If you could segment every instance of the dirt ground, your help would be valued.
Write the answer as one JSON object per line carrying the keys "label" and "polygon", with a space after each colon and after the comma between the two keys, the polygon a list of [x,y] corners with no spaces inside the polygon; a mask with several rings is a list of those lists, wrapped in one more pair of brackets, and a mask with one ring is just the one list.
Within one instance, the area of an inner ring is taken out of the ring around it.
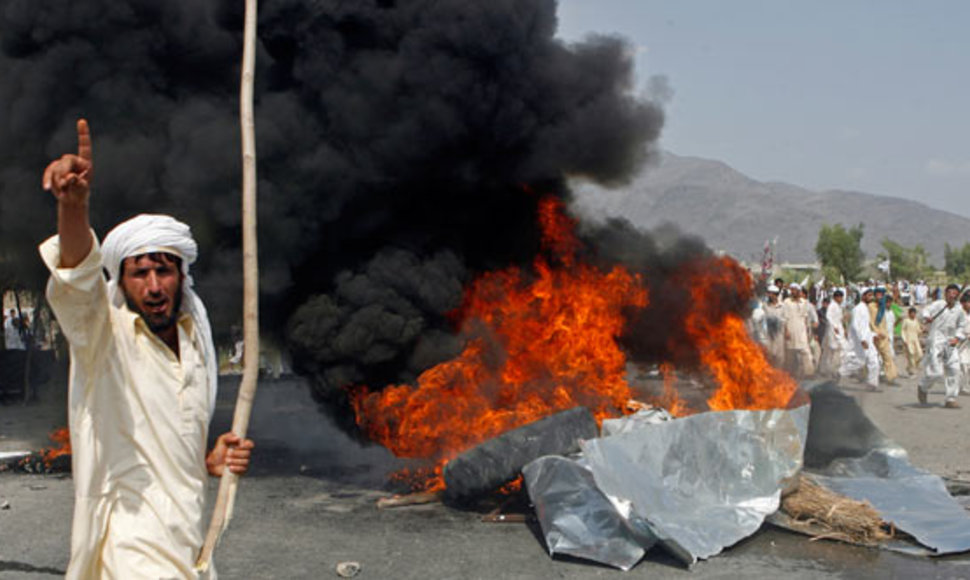
{"label": "dirt ground", "polygon": [[[656,549],[629,573],[565,558],[549,558],[536,525],[482,523],[480,514],[437,504],[379,511],[374,502],[384,495],[385,477],[401,463],[379,447],[362,447],[331,425],[315,408],[301,379],[291,378],[261,382],[250,432],[258,446],[252,472],[241,484],[236,515],[215,557],[221,578],[336,578],[336,564],[352,560],[361,563],[359,578],[391,579],[482,578],[593,578],[610,577],[697,578],[846,576],[856,578],[970,578],[970,557],[918,558],[824,541],[816,541],[769,527],[689,571]],[[69,475],[34,475],[0,472],[0,578],[44,578],[62,576],[67,566],[73,487]],[[857,399],[878,427],[908,450],[914,464],[954,480],[970,480],[970,397],[960,397],[967,408],[953,411],[942,407],[942,385],[933,391],[929,408],[917,405],[914,379],[903,378],[899,385],[874,394],[852,380],[841,387]],[[66,423],[64,381],[53,381],[41,389],[35,404],[0,406],[0,453],[48,446],[46,434]],[[229,426],[235,391],[234,379],[225,380],[212,430],[216,435]],[[217,481],[212,480],[208,494],[214,498]]]}

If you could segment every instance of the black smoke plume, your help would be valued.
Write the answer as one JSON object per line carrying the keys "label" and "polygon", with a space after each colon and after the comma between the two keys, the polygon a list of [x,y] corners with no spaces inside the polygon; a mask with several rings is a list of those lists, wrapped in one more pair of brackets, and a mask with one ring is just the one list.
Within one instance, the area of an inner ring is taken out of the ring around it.
{"label": "black smoke plume", "polygon": [[[566,196],[565,177],[579,175],[606,184],[623,183],[649,154],[664,121],[661,108],[633,94],[632,49],[617,37],[596,37],[568,46],[556,38],[555,0],[264,0],[260,5],[256,116],[259,175],[259,221],[263,327],[267,332],[288,333],[298,367],[317,378],[317,393],[326,399],[348,383],[380,384],[405,380],[456,350],[446,313],[459,304],[462,285],[477,272],[529,260],[537,252],[536,196],[527,190]],[[74,149],[74,119],[86,116],[92,125],[96,173],[91,205],[93,225],[101,236],[118,221],[140,212],[171,212],[191,225],[201,245],[201,258],[194,271],[200,292],[209,303],[217,333],[226,335],[240,312],[238,84],[243,3],[226,0],[84,0],[5,0],[0,8],[0,158],[0,229],[6,258],[37,270],[33,247],[54,230],[54,203],[39,187],[41,169],[51,158]]]}
{"label": "black smoke plume", "polygon": [[[673,363],[677,368],[696,369],[699,362],[699,354],[684,322],[690,313],[700,313],[710,320],[720,320],[729,314],[747,317],[754,288],[747,273],[737,262],[720,260],[701,238],[684,234],[674,225],[668,223],[649,232],[639,230],[623,219],[611,219],[601,224],[585,224],[581,233],[587,253],[585,259],[606,268],[621,263],[630,271],[640,274],[649,295],[649,307],[629,310],[625,315],[626,325],[619,341],[630,360],[640,363]],[[704,303],[700,305],[692,292],[697,284],[704,284]]]}

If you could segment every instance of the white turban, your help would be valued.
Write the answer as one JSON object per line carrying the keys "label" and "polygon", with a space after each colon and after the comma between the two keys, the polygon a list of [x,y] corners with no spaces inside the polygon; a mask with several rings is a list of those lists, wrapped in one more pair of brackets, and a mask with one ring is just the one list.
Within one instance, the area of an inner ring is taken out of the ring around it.
{"label": "white turban", "polygon": [[189,272],[189,266],[196,261],[198,254],[198,245],[192,237],[189,226],[169,216],[161,215],[141,214],[118,225],[107,234],[102,245],[103,264],[112,279],[108,282],[108,296],[113,306],[120,307],[125,303],[124,295],[118,288],[119,272],[122,261],[126,258],[153,252],[163,252],[179,256],[182,260],[182,271],[183,277],[181,311],[190,315],[203,344],[203,355],[210,381],[210,415],[214,411],[217,385],[217,357],[213,342],[211,328],[205,306],[193,289],[193,280]]}

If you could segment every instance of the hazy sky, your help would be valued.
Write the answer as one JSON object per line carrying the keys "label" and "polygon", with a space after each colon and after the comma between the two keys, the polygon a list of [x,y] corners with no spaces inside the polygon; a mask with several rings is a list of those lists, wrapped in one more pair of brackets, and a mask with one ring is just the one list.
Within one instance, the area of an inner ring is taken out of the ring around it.
{"label": "hazy sky", "polygon": [[902,1],[888,0],[559,0],[559,35],[569,41],[594,33],[620,34],[635,43],[639,90],[646,92],[651,75],[665,75],[674,94],[666,107],[668,116],[661,145],[676,154],[720,159],[757,180],[787,182],[813,189],[849,189],[912,199],[970,217],[970,2],[959,0]]}

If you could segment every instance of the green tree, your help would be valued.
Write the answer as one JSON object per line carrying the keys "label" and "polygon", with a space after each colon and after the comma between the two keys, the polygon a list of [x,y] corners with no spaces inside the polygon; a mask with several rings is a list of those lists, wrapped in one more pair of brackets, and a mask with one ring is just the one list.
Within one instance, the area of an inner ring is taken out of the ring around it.
{"label": "green tree", "polygon": [[970,243],[964,244],[963,248],[952,248],[947,242],[944,252],[944,269],[949,277],[965,282],[970,278]]}
{"label": "green tree", "polygon": [[912,248],[908,248],[888,238],[884,238],[881,243],[884,250],[878,256],[880,261],[889,259],[890,263],[889,280],[901,279],[908,280],[914,280],[925,277],[930,268],[928,253],[922,245],[918,244]]}
{"label": "green tree", "polygon": [[861,223],[847,230],[841,223],[830,226],[824,223],[819,232],[818,239],[815,249],[816,255],[824,268],[829,268],[839,273],[847,283],[856,280],[863,268],[864,254],[861,248],[861,242],[863,235],[863,224]]}

